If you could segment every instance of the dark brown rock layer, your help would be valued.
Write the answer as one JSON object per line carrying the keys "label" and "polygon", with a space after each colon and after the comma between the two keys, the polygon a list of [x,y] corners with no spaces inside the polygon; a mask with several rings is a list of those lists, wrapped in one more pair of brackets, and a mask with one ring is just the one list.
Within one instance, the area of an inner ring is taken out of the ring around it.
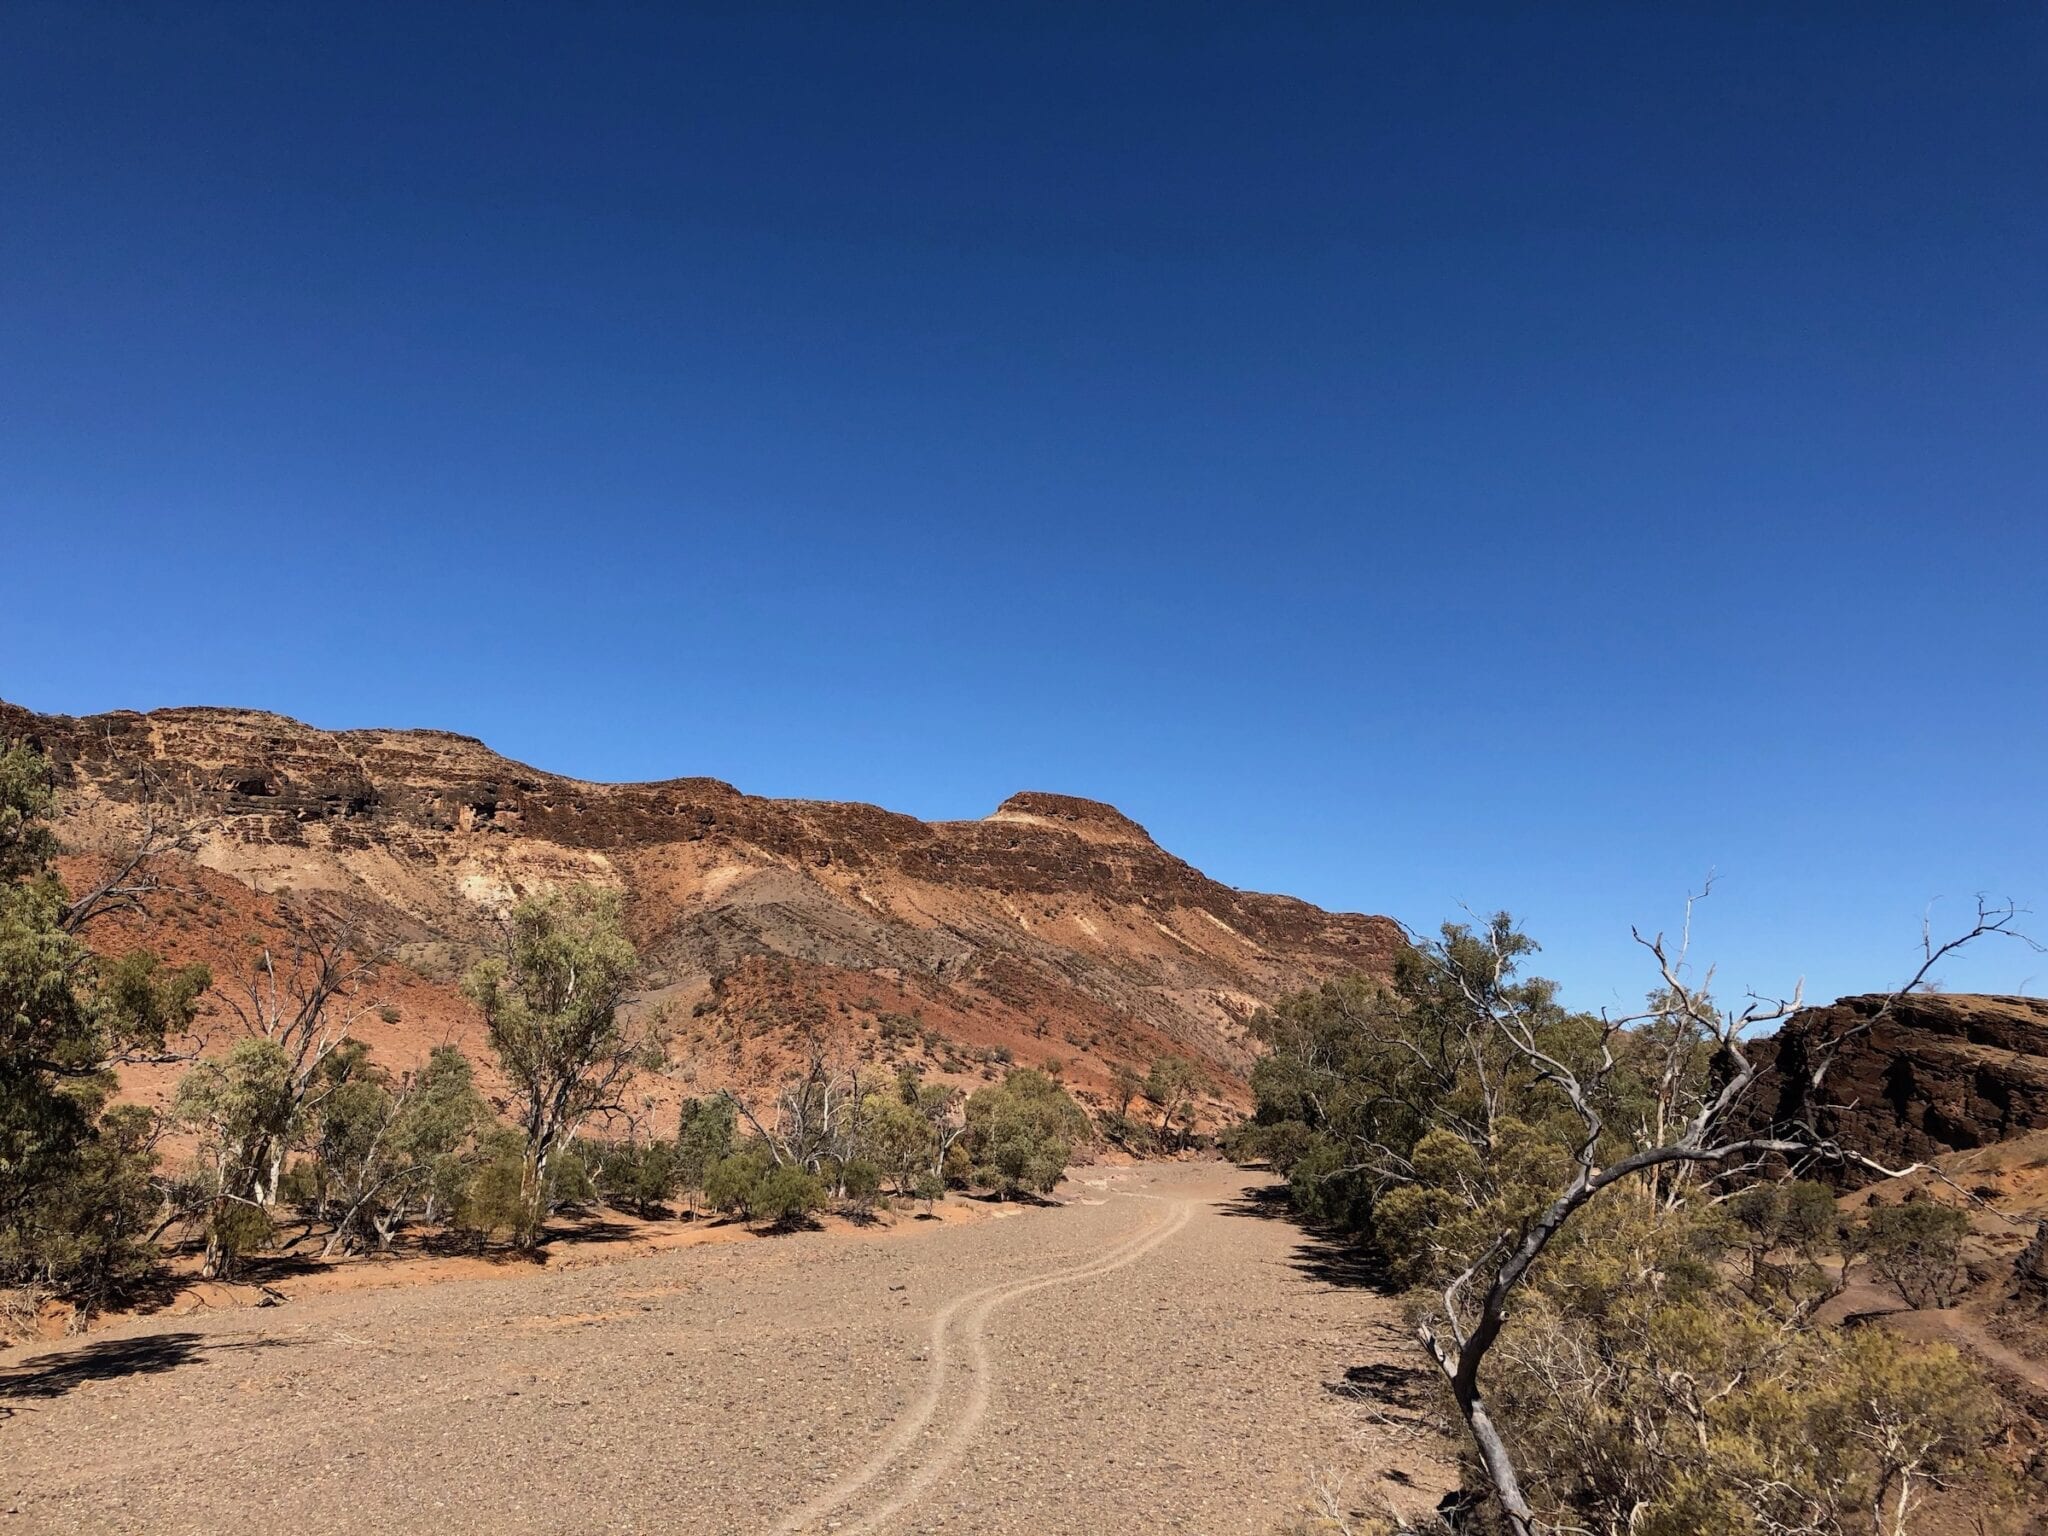
{"label": "dark brown rock layer", "polygon": [[[2048,1127],[2048,999],[1920,993],[1888,1002],[1882,995],[1852,997],[1799,1013],[1761,1051],[1770,1064],[1757,1106],[1783,1121],[1810,1111],[1818,1130],[1866,1156],[1892,1167],[1998,1142]],[[1810,1061],[1831,1043],[1840,1042],[1819,1093],[1810,1089]]]}

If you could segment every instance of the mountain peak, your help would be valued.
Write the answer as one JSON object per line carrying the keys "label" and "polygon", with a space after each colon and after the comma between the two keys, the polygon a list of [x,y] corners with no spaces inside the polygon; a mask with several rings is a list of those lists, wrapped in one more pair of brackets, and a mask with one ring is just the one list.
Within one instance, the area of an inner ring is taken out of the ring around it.
{"label": "mountain peak", "polygon": [[994,822],[1011,822],[1055,826],[1095,842],[1130,842],[1152,845],[1154,841],[1144,827],[1107,803],[1084,798],[1036,791],[1022,791],[1007,798],[987,820]]}

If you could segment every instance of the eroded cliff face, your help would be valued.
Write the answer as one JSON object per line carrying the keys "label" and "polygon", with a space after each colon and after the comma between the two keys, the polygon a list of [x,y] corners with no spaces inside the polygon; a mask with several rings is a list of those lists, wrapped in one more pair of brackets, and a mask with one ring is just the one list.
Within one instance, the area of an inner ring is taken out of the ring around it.
{"label": "eroded cliff face", "polygon": [[[1758,1096],[1758,1108],[1784,1118],[1810,1108],[1821,1131],[1890,1167],[2013,1139],[2048,1127],[2048,999],[1924,993],[1899,999],[1886,1011],[1883,995],[1852,997],[1796,1014],[1773,1040],[1761,1043],[1769,1066]],[[1809,1088],[1809,1059],[1829,1041],[1842,1041],[1818,1094]]]}
{"label": "eroded cliff face", "polygon": [[1228,1083],[1252,1060],[1242,1023],[1258,1005],[1341,970],[1385,971],[1403,941],[1394,922],[1226,888],[1158,847],[1139,825],[1107,805],[1047,793],[1015,794],[984,821],[928,823],[868,805],[760,799],[708,778],[608,786],[563,778],[502,758],[474,739],[436,731],[323,731],[264,712],[200,708],[62,718],[0,704],[0,736],[28,738],[58,767],[68,842],[85,853],[130,839],[149,805],[165,808],[185,830],[186,855],[205,871],[266,896],[304,893],[349,913],[378,945],[425,977],[451,978],[490,936],[496,916],[521,895],[569,881],[619,888],[646,964],[645,1003],[673,1002],[725,1045],[743,1020],[772,1031],[777,1010],[870,1047],[893,1019],[913,1018],[954,1060],[1059,1058],[1079,1087],[1170,1050],[1201,1057]]}

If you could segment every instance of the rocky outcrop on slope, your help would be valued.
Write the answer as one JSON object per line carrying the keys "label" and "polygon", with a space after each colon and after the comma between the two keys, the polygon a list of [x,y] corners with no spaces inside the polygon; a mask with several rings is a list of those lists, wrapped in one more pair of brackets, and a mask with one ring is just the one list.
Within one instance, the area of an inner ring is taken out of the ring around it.
{"label": "rocky outcrop on slope", "polygon": [[[1770,1064],[1759,1107],[1771,1106],[1779,1119],[1795,1118],[1809,1107],[1822,1132],[1890,1167],[2006,1140],[2048,1127],[2048,999],[1970,995],[1918,994],[1889,1001],[1882,995],[1852,997],[1799,1013],[1761,1050]],[[1810,1089],[1808,1062],[1833,1040],[1841,1042],[1818,1095]]]}
{"label": "rocky outcrop on slope", "polygon": [[1224,887],[1159,847],[1138,823],[1101,803],[1045,793],[1015,794],[984,821],[927,823],[869,805],[764,799],[706,777],[612,786],[569,779],[507,760],[473,738],[427,730],[322,731],[276,714],[205,707],[65,718],[0,704],[0,737],[28,738],[57,765],[72,845],[111,846],[130,833],[148,804],[172,809],[199,864],[267,893],[310,892],[349,908],[370,934],[400,956],[432,953],[451,966],[488,937],[496,915],[523,893],[571,880],[621,889],[647,968],[650,995],[715,1006],[748,960],[774,959],[778,986],[805,987],[847,1013],[875,975],[998,1041],[1045,1039],[1096,1071],[1169,1049],[1204,1057],[1227,1079],[1251,1060],[1242,1022],[1258,1005],[1338,971],[1384,971],[1404,940],[1393,922]]}

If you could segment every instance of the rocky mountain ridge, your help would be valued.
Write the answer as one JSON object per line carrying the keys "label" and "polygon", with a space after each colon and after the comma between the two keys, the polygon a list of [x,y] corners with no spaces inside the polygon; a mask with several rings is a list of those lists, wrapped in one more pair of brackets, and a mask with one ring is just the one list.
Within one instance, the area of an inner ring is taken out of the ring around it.
{"label": "rocky mountain ridge", "polygon": [[1385,971],[1404,940],[1395,922],[1227,888],[1160,848],[1138,823],[1100,802],[1032,791],[1010,796],[986,820],[930,823],[865,804],[757,798],[709,777],[608,785],[565,778],[504,758],[473,738],[434,730],[323,731],[276,714],[206,707],[59,717],[0,704],[0,736],[30,740],[56,765],[69,844],[82,851],[119,847],[153,808],[183,829],[184,859],[264,896],[301,895],[345,911],[384,951],[444,982],[489,939],[504,908],[527,892],[575,880],[620,889],[646,968],[643,1006],[672,1004],[718,1039],[803,1025],[865,1050],[890,1018],[947,1062],[1056,1059],[1083,1088],[1166,1052],[1195,1056],[1228,1088],[1253,1059],[1242,1023],[1262,1003],[1338,971]]}

